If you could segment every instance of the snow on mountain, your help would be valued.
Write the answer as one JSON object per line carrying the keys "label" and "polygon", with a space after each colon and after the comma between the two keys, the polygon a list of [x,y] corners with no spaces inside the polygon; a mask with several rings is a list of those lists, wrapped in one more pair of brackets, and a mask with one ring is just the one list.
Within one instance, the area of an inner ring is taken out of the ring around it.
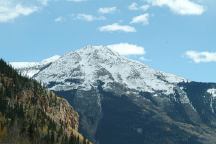
{"label": "snow on mountain", "polygon": [[170,94],[174,92],[174,88],[177,83],[181,82],[186,81],[185,79],[174,75],[158,71],[151,68],[142,63],[136,61],[130,60],[125,57],[119,55],[119,54],[104,46],[88,46],[77,51],[68,53],[63,56],[57,60],[53,62],[47,67],[37,73],[34,77],[39,81],[41,81],[48,85],[52,85],[52,83],[56,83],[51,89],[56,91],[80,88],[88,90],[99,80],[105,82],[104,87],[107,89],[111,88],[113,83],[118,83],[123,85],[130,89],[135,89],[141,91],[151,92],[155,92],[159,91],[166,94]]}
{"label": "snow on mountain", "polygon": [[62,56],[59,55],[55,55],[51,57],[43,60],[42,59],[41,64],[48,64],[57,60]]}
{"label": "snow on mountain", "polygon": [[51,57],[43,60],[40,62],[10,62],[10,63],[14,68],[19,70],[22,74],[23,75],[28,77],[32,77],[40,71],[41,69],[42,68],[47,65],[59,59],[60,57],[59,55],[55,55]]}
{"label": "snow on mountain", "polygon": [[15,69],[19,69],[23,68],[32,67],[36,66],[40,64],[39,62],[10,62],[10,63]]}
{"label": "snow on mountain", "polygon": [[212,88],[213,89],[208,89],[207,92],[213,96],[211,97],[216,97],[216,89]]}

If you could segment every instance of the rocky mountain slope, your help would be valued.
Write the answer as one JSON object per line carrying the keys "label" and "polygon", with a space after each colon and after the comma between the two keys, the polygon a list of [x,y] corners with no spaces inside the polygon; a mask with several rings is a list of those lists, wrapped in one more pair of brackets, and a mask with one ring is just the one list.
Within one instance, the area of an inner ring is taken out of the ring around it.
{"label": "rocky mountain slope", "polygon": [[2,60],[0,60],[0,143],[32,144],[72,144],[80,142],[85,144],[90,143],[85,138],[85,142],[83,142],[83,137],[78,133],[79,119],[78,113],[72,108],[66,100],[57,96],[52,92],[50,92],[42,87],[39,83],[34,80],[20,76],[16,71],[9,66]]}
{"label": "rocky mountain slope", "polygon": [[[102,144],[106,144],[110,143],[115,144],[136,144],[140,143],[157,144],[212,144],[216,143],[216,132],[215,128],[216,116],[215,112],[216,108],[216,84],[210,83],[204,83],[192,82],[180,77],[170,74],[155,70],[141,63],[123,57],[106,47],[100,46],[88,46],[77,51],[68,53],[61,57],[57,60],[42,67],[31,77],[45,84],[48,88],[65,97],[80,115],[80,130],[84,135],[98,143]],[[20,68],[19,71],[25,74],[37,68],[33,66],[24,69]]]}

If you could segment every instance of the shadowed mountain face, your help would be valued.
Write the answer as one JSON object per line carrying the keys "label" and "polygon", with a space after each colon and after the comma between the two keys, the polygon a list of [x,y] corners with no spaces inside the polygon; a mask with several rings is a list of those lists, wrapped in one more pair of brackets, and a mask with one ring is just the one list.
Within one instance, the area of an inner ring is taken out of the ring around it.
{"label": "shadowed mountain face", "polygon": [[[203,144],[211,144],[215,143],[215,137],[216,133],[215,128],[215,115],[210,106],[215,103],[210,94],[206,92],[209,88],[216,87],[216,84],[207,84],[192,82],[184,83],[178,84],[188,90],[185,92],[180,92],[176,91],[176,93],[172,95],[161,95],[155,98],[151,93],[141,92],[136,95],[119,95],[111,91],[107,91],[102,88],[102,84],[97,86],[96,90],[86,91],[58,91],[57,93],[65,96],[65,97],[75,108],[81,114],[81,131],[99,143],[104,144],[112,143],[117,144],[145,143],[156,144],[160,143],[165,144],[169,143],[178,144]],[[185,94],[189,96],[190,104],[181,102],[180,97]],[[197,90],[201,90],[199,86],[205,86],[202,93],[194,95],[189,93],[196,93]],[[100,99],[100,103],[97,104],[98,99]],[[85,126],[88,125],[88,128]]]}
{"label": "shadowed mountain face", "polygon": [[80,115],[80,129],[82,133],[99,144],[136,144],[140,143],[157,144],[216,144],[216,132],[215,128],[216,116],[215,112],[216,106],[216,84],[191,82],[183,78],[170,74],[155,70],[139,62],[133,61],[121,56],[105,47],[99,46],[95,47],[89,46],[78,51],[69,53],[61,57],[55,61],[43,66],[38,70],[38,67],[28,67],[19,69],[23,74],[33,71],[37,68],[38,72],[34,74],[33,78],[44,83],[50,89],[54,91],[58,94],[64,96]]}

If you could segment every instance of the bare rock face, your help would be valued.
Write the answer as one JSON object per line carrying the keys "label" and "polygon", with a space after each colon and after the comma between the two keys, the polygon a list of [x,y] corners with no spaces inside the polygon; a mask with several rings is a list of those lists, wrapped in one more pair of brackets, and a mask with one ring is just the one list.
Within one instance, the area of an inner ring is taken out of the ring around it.
{"label": "bare rock face", "polygon": [[[38,72],[33,75],[33,78],[41,82],[51,90],[67,99],[68,101],[80,115],[80,131],[89,138],[99,144],[136,144],[140,143],[157,144],[211,144],[216,143],[216,133],[215,129],[216,115],[215,111],[216,109],[216,84],[202,83],[192,82],[180,77],[170,74],[155,70],[141,63],[127,59],[114,52],[108,48],[101,46],[88,46],[75,52],[68,53],[61,57],[57,60],[42,67]],[[25,74],[27,70],[35,70],[35,66],[23,69],[18,69]]]}

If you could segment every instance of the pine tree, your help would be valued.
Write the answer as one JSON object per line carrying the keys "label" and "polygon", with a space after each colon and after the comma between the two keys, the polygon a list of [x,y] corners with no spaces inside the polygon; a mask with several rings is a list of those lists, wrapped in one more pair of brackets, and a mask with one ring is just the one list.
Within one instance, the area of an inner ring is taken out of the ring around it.
{"label": "pine tree", "polygon": [[55,135],[53,131],[51,131],[51,139],[50,137],[51,141],[50,139],[51,144],[53,144],[55,141],[55,136],[53,135]]}
{"label": "pine tree", "polygon": [[28,135],[30,139],[33,139],[34,137],[34,127],[33,123],[30,123],[28,130]]}
{"label": "pine tree", "polygon": [[75,144],[75,139],[73,135],[71,133],[69,140],[69,144]]}
{"label": "pine tree", "polygon": [[79,134],[76,139],[76,144],[80,144],[80,139]]}

